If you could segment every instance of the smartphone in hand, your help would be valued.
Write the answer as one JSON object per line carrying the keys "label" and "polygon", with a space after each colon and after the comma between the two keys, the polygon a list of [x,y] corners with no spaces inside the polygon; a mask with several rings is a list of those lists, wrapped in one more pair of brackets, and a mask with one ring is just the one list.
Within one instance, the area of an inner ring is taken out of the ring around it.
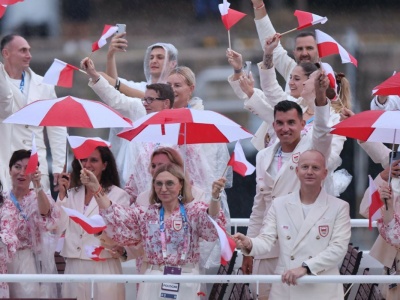
{"label": "smartphone in hand", "polygon": [[125,33],[126,31],[126,24],[117,24],[115,25],[119,28],[118,29],[116,32],[116,34]]}
{"label": "smartphone in hand", "polygon": [[251,71],[251,67],[252,63],[251,61],[245,61],[245,73],[247,77],[248,77]]}

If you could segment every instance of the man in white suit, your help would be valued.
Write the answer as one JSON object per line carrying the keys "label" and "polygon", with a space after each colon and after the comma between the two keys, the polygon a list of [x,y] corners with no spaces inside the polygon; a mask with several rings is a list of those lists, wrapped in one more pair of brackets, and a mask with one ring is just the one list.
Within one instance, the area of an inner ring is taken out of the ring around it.
{"label": "man in white suit", "polygon": [[322,183],[328,172],[325,163],[325,159],[322,153],[316,150],[309,150],[301,153],[296,170],[296,175],[300,183],[300,189],[287,195],[275,199],[271,205],[258,237],[250,238],[239,233],[234,236],[237,245],[245,255],[261,255],[270,251],[277,242],[280,248],[279,260],[274,274],[282,275],[282,283],[273,283],[269,299],[279,299],[308,300],[312,298],[319,299],[344,299],[343,284],[322,283],[316,284],[297,284],[297,279],[305,275],[339,275],[338,265],[343,259],[346,253],[351,234],[351,228],[348,203],[332,196],[328,195],[322,187]]}
{"label": "man in white suit", "polygon": [[[42,83],[42,77],[33,72],[29,67],[30,62],[32,57],[30,51],[30,45],[23,37],[11,34],[4,37],[1,41],[1,52],[4,64],[0,64],[0,136],[2,137],[3,143],[0,149],[0,178],[6,190],[10,188],[10,182],[8,172],[8,163],[13,152],[20,149],[31,150],[32,132],[35,133],[41,173],[45,177],[41,180],[45,191],[50,190],[49,173],[47,159],[46,147],[44,139],[44,127],[40,126],[34,126],[10,124],[4,124],[1,122],[10,115],[33,101],[45,99],[52,99],[56,98],[54,87],[46,84]],[[46,127],[47,134],[51,150],[52,158],[52,169],[55,185],[58,181],[58,176],[62,171],[65,163],[66,143],[66,127]]]}
{"label": "man in white suit", "polygon": [[[317,149],[327,157],[328,169],[332,168],[331,150],[332,135],[329,134],[330,129],[328,125],[330,106],[326,97],[326,92],[329,82],[325,74],[319,74],[315,80],[316,100],[314,128],[302,137],[301,132],[305,123],[302,116],[302,110],[298,104],[292,101],[282,101],[274,107],[274,121],[273,125],[277,138],[275,144],[259,152],[256,159],[256,176],[257,184],[255,197],[247,233],[248,237],[256,237],[260,232],[264,217],[267,213],[273,201],[276,197],[288,194],[299,188],[299,181],[295,175],[295,170],[301,153],[310,149]],[[254,258],[254,263],[252,257],[244,257],[242,267],[244,274],[273,274],[278,259],[279,249],[277,245],[268,252]],[[261,284],[259,291],[259,299],[263,300],[268,299],[271,284]]]}

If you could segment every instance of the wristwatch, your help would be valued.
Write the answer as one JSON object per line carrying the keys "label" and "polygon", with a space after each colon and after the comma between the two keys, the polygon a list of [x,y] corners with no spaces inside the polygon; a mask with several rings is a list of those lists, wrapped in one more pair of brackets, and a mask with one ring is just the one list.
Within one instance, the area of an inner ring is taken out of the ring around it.
{"label": "wristwatch", "polygon": [[304,262],[302,263],[302,267],[306,268],[307,272],[307,275],[311,275],[312,274],[308,265]]}

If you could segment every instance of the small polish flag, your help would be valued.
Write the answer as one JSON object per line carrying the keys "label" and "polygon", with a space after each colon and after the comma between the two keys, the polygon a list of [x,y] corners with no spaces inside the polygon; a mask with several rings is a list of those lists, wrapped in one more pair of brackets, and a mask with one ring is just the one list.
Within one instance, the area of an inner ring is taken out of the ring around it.
{"label": "small polish flag", "polygon": [[380,196],[377,188],[374,181],[370,175],[368,175],[369,179],[369,230],[372,230],[372,222],[377,220],[378,219],[382,216],[381,213],[380,208],[384,205],[380,198]]}
{"label": "small polish flag", "polygon": [[19,2],[23,2],[23,0],[0,0],[0,5],[11,5],[15,4]]}
{"label": "small polish flag", "polygon": [[7,5],[2,5],[1,3],[0,8],[0,18],[2,18],[2,17],[6,11]]}
{"label": "small polish flag", "polygon": [[300,30],[313,25],[326,23],[328,21],[327,17],[324,17],[307,12],[298,10],[296,10],[293,14],[297,17],[299,26],[298,25],[297,30]]}
{"label": "small polish flag", "polygon": [[85,246],[85,252],[89,258],[90,258],[95,261],[104,261],[107,259],[103,258],[100,258],[100,255],[104,248],[103,246]]}
{"label": "small polish flag", "polygon": [[72,87],[73,83],[73,74],[74,70],[78,70],[80,69],[74,66],[57,59],[54,59],[54,61],[48,70],[45,74],[43,80],[43,82],[49,84],[68,88]]}
{"label": "small polish flag", "polygon": [[35,138],[35,134],[33,132],[32,135],[32,146],[31,155],[28,162],[25,172],[25,174],[31,174],[35,172],[38,166],[38,156]]}
{"label": "small polish flag", "polygon": [[319,55],[320,58],[336,54],[339,54],[343,63],[351,63],[355,65],[357,68],[357,60],[349,53],[338,43],[330,36],[323,32],[319,30],[315,30],[317,44]]}
{"label": "small polish flag", "polygon": [[94,234],[98,233],[102,231],[106,228],[106,224],[103,219],[100,215],[94,215],[90,217],[87,217],[81,213],[75,210],[66,207],[62,207],[66,213],[71,219],[82,227],[86,232],[90,234]]}
{"label": "small polish flag", "polygon": [[247,15],[243,13],[229,8],[230,4],[227,0],[223,0],[223,3],[222,3],[218,5],[221,15],[222,21],[227,30],[230,30],[230,28],[243,18],[243,17]]}
{"label": "small polish flag", "polygon": [[325,73],[329,80],[329,84],[330,86],[334,91],[336,96],[332,99],[329,100],[334,101],[338,100],[337,89],[338,91],[337,86],[336,76],[330,64],[323,62],[321,63],[322,67],[325,72]]}
{"label": "small polish flag", "polygon": [[232,237],[228,235],[228,234],[225,229],[224,229],[215,221],[209,216],[208,216],[210,220],[213,224],[217,231],[220,242],[221,250],[221,263],[222,265],[226,265],[231,259],[236,247],[236,244]]}
{"label": "small polish flag", "polygon": [[78,136],[67,136],[68,140],[73,152],[75,157],[78,159],[84,159],[90,156],[93,151],[98,147],[100,146],[105,147],[111,147],[110,143],[100,138],[96,137],[87,137],[89,138]]}
{"label": "small polish flag", "polygon": [[116,26],[109,25],[105,25],[101,36],[100,39],[92,44],[92,52],[94,52],[98,50],[105,45],[106,45],[107,41],[106,40],[114,34],[118,29],[118,27]]}
{"label": "small polish flag", "polygon": [[255,167],[247,161],[242,147],[239,141],[237,141],[233,152],[227,165],[232,166],[234,171],[244,177],[245,176],[250,175],[255,171]]}

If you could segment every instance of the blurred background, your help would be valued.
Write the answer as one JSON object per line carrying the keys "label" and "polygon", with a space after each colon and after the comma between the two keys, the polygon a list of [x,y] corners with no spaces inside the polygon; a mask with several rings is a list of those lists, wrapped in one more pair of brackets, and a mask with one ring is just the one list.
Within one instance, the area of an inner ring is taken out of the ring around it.
{"label": "blurred background", "polygon": [[[197,78],[196,95],[204,100],[205,107],[227,115],[255,133],[261,121],[243,109],[243,104],[233,93],[226,79],[232,73],[225,56],[228,40],[227,32],[221,21],[220,14],[215,5],[203,11],[194,1],[184,0],[163,1],[159,0],[120,0],[116,1],[94,0],[28,0],[8,7],[0,23],[2,35],[13,32],[21,33],[31,43],[33,57],[31,67],[39,74],[44,74],[55,57],[78,67],[81,59],[90,54],[91,43],[99,39],[104,24],[123,23],[127,25],[127,36],[130,50],[117,56],[118,76],[137,81],[144,81],[143,60],[146,47],[155,42],[171,42],[179,49],[179,64],[188,66],[195,71]],[[400,0],[327,0],[323,1],[311,0],[284,1],[280,0],[267,0],[265,5],[277,32],[283,32],[298,26],[293,14],[296,9],[307,11],[329,18],[327,24],[314,26],[310,29],[320,29],[333,37],[359,61],[358,69],[350,64],[341,64],[338,55],[324,60],[332,65],[336,72],[344,72],[351,83],[353,96],[353,110],[357,112],[368,109],[373,87],[392,75],[400,63],[400,47],[398,30],[400,23],[399,12]],[[374,176],[380,171],[380,167],[372,164],[353,140],[347,140],[342,154],[343,166],[353,177],[353,181],[341,197],[350,203],[352,218],[357,218],[359,202],[366,188],[368,174]],[[255,64],[262,60],[262,51],[254,25],[252,4],[250,0],[231,0],[231,8],[244,12],[248,15],[231,29],[232,48],[243,54],[243,59],[253,61],[253,72],[257,82],[258,74]],[[235,218],[249,218],[255,192],[255,174],[244,178],[234,174],[234,187],[227,191],[231,214]],[[58,96],[71,95],[82,98],[99,100],[87,85],[88,80],[84,74],[76,72],[73,89],[56,87]],[[91,55],[99,71],[105,70],[107,46]],[[69,133],[108,138],[107,131],[75,131]],[[254,164],[256,151],[249,143],[244,143],[245,151],[249,160]],[[284,47],[289,50],[293,49],[295,32],[283,38]],[[79,16],[71,16],[71,10],[80,10]],[[199,0],[201,5],[218,1]],[[359,234],[359,239],[367,238]]]}

